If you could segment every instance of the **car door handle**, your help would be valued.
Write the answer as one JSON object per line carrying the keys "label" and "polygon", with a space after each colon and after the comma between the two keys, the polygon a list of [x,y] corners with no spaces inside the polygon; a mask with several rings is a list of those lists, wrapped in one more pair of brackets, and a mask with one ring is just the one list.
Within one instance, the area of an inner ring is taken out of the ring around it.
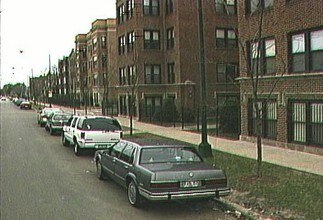
{"label": "car door handle", "polygon": [[115,163],[117,161],[114,159],[113,158],[112,163]]}
{"label": "car door handle", "polygon": [[124,164],[124,168],[127,169],[130,167],[126,165],[125,166]]}

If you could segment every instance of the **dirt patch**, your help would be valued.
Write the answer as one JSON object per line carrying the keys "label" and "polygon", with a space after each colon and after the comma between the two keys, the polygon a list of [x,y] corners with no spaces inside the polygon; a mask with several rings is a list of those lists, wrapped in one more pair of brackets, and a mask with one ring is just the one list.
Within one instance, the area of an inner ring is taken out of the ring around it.
{"label": "dirt patch", "polygon": [[259,198],[251,196],[249,192],[240,192],[236,190],[232,190],[231,194],[229,196],[225,197],[225,199],[231,202],[239,205],[243,207],[251,213],[255,218],[263,220],[292,220],[290,219],[297,220],[305,220],[306,218],[295,212],[291,210],[287,209],[283,209],[277,210],[267,206],[266,203],[266,199],[264,198],[259,197]]}

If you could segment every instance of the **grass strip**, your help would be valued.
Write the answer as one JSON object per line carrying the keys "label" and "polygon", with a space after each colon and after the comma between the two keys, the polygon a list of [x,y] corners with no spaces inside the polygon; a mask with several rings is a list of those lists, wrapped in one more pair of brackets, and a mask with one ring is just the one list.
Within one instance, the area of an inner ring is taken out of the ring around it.
{"label": "grass strip", "polygon": [[214,163],[226,172],[231,187],[239,192],[243,192],[241,197],[238,196],[234,202],[238,202],[247,207],[255,207],[258,211],[263,212],[284,218],[288,216],[294,215],[296,219],[321,219],[323,216],[323,211],[322,207],[323,201],[323,177],[318,175],[307,173],[265,162],[262,163],[262,177],[258,178],[256,175],[257,171],[257,165],[255,160],[219,151],[213,151],[214,158],[209,158],[208,161]]}

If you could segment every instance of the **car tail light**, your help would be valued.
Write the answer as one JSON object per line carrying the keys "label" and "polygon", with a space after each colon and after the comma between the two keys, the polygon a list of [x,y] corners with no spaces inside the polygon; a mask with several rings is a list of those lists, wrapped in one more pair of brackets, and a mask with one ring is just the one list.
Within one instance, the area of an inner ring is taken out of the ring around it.
{"label": "car tail light", "polygon": [[204,180],[204,184],[202,185],[211,186],[218,186],[227,185],[227,180],[225,179],[213,179],[211,180]]}
{"label": "car tail light", "polygon": [[160,188],[177,188],[179,187],[179,183],[177,182],[165,182],[163,183],[151,183],[150,187],[155,189]]}
{"label": "car tail light", "polygon": [[85,132],[81,132],[81,139],[85,139]]}

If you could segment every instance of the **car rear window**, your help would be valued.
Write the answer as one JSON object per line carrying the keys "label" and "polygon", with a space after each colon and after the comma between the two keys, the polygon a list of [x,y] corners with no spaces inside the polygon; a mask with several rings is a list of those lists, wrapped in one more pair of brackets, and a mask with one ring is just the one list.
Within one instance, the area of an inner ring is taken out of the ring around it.
{"label": "car rear window", "polygon": [[70,119],[71,115],[54,115],[53,118],[55,120],[66,120],[66,121]]}
{"label": "car rear window", "polygon": [[189,162],[201,162],[202,160],[200,156],[196,153],[196,150],[190,147],[173,147],[159,146],[161,147],[145,148],[141,149],[140,164],[159,163],[170,163]]}
{"label": "car rear window", "polygon": [[86,130],[97,130],[112,131],[121,130],[121,127],[117,120],[113,119],[103,118],[92,118],[88,119],[85,119],[83,123],[83,129]]}

